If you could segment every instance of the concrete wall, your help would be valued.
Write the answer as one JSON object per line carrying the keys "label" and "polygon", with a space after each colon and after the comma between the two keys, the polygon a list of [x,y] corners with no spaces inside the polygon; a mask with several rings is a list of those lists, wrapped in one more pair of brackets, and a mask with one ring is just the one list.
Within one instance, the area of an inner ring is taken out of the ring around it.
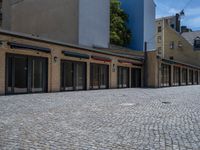
{"label": "concrete wall", "polygon": [[10,30],[11,28],[11,7],[10,9],[11,1],[9,0],[3,0],[2,3],[3,1],[2,6],[2,27],[1,28],[6,30]]}
{"label": "concrete wall", "polygon": [[144,3],[144,41],[148,42],[147,43],[147,47],[148,51],[155,50],[156,46],[156,42],[154,36],[156,32],[156,25],[155,21],[156,11],[156,6],[153,0],[145,0]]}
{"label": "concrete wall", "polygon": [[79,43],[80,45],[84,45],[92,47],[94,46],[97,47],[108,48],[110,39],[110,0],[79,0]]}
{"label": "concrete wall", "polygon": [[11,22],[11,30],[13,31],[31,34],[38,36],[47,38],[63,42],[82,45],[90,47],[97,47],[108,48],[109,44],[110,26],[110,1],[108,0],[54,0],[31,0],[17,1],[12,1],[11,13],[12,17]]}
{"label": "concrete wall", "polygon": [[43,37],[55,40],[77,44],[78,42],[78,0],[43,0],[27,0],[23,1],[20,1],[13,3],[12,8],[12,19],[11,23],[12,27],[12,31],[14,31],[37,35]]}

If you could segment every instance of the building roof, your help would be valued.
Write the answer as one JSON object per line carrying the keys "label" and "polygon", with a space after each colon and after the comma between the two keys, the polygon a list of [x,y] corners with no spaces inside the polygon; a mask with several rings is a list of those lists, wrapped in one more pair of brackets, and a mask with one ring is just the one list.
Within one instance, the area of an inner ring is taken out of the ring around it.
{"label": "building roof", "polygon": [[165,16],[167,17],[156,18],[156,21],[158,21],[166,19],[170,19],[175,17],[177,16]]}
{"label": "building roof", "polygon": [[80,49],[94,52],[108,55],[120,57],[125,58],[132,59],[140,61],[143,61],[144,60],[144,56],[138,55],[132,55],[128,53],[121,54],[114,52],[108,51],[107,49],[93,48],[81,46],[73,44],[66,43],[58,41],[48,39],[39,37],[36,37],[29,34],[21,33],[5,30],[0,29],[0,34],[4,35],[8,35],[17,37],[31,40],[36,41],[47,43],[63,46],[66,46],[72,48],[76,48]]}
{"label": "building roof", "polygon": [[194,39],[198,37],[200,37],[200,29],[199,31],[187,32],[182,33],[182,36],[192,45],[194,45]]}

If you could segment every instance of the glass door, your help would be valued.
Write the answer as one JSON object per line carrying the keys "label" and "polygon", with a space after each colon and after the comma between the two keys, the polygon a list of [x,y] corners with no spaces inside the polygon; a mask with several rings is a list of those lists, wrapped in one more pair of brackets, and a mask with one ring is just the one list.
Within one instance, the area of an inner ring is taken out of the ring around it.
{"label": "glass door", "polygon": [[12,82],[14,82],[13,93],[27,93],[28,91],[28,86],[27,81],[28,81],[27,77],[28,71],[27,61],[27,57],[23,56],[15,56],[13,59],[13,73],[14,77]]}
{"label": "glass door", "polygon": [[118,87],[121,88],[128,88],[129,86],[129,68],[125,67],[118,67]]}
{"label": "glass door", "polygon": [[182,85],[187,85],[188,81],[187,82],[188,76],[188,74],[187,69],[183,68],[182,71]]}
{"label": "glass door", "polygon": [[108,69],[106,65],[101,65],[99,69],[100,69],[100,74],[99,72],[100,78],[99,76],[100,80],[100,89],[103,89],[108,88]]}
{"label": "glass door", "polygon": [[180,84],[180,68],[178,67],[174,67],[173,70],[173,85],[175,86],[179,86]]}
{"label": "glass door", "polygon": [[46,73],[47,75],[47,61],[45,59],[41,58],[38,58],[35,57],[31,58],[31,80],[32,78],[31,83],[31,92],[45,92],[46,90],[47,82],[47,78]]}
{"label": "glass door", "polygon": [[109,76],[108,69],[108,65],[95,64],[91,64],[90,71],[90,88],[93,89],[104,89],[108,88],[108,80]]}
{"label": "glass door", "polygon": [[77,90],[82,90],[86,89],[86,68],[85,63],[76,63],[75,66],[76,72],[75,70],[76,75],[75,80],[75,85],[76,83],[75,88]]}
{"label": "glass door", "polygon": [[131,77],[132,82],[131,80],[132,88],[136,88],[141,87],[141,69],[137,68],[133,68],[132,70]]}
{"label": "glass door", "polygon": [[171,86],[171,82],[170,84],[171,80],[171,70],[170,72],[171,66],[170,65],[162,64],[161,67],[161,85],[162,87],[166,87]]}
{"label": "glass door", "polygon": [[61,64],[61,90],[63,91],[67,91],[82,90],[86,89],[86,64],[81,62],[66,61],[62,61]]}
{"label": "glass door", "polygon": [[6,66],[7,70],[6,77],[6,94],[17,94],[41,92],[46,92],[47,90],[47,59],[43,58],[29,56],[21,55],[7,54],[6,59]]}

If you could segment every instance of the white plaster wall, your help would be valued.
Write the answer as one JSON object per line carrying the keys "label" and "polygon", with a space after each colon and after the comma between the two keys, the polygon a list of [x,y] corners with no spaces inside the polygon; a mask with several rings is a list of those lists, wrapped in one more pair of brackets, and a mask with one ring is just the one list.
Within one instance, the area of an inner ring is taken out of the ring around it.
{"label": "white plaster wall", "polygon": [[156,6],[154,2],[154,0],[144,0],[144,42],[147,41],[147,47],[148,51],[155,50],[156,46],[156,43],[154,35],[156,34],[156,24],[155,20],[156,14]]}

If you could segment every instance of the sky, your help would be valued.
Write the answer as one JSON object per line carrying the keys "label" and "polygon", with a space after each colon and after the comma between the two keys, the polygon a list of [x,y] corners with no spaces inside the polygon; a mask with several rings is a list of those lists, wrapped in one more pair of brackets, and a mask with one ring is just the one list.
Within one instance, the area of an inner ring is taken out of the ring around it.
{"label": "sky", "polygon": [[158,18],[162,17],[167,16],[175,15],[176,13],[181,11],[184,7],[185,11],[185,15],[186,16],[182,17],[182,25],[185,25],[194,30],[200,30],[200,0],[154,0],[156,4],[157,9],[156,16]]}

